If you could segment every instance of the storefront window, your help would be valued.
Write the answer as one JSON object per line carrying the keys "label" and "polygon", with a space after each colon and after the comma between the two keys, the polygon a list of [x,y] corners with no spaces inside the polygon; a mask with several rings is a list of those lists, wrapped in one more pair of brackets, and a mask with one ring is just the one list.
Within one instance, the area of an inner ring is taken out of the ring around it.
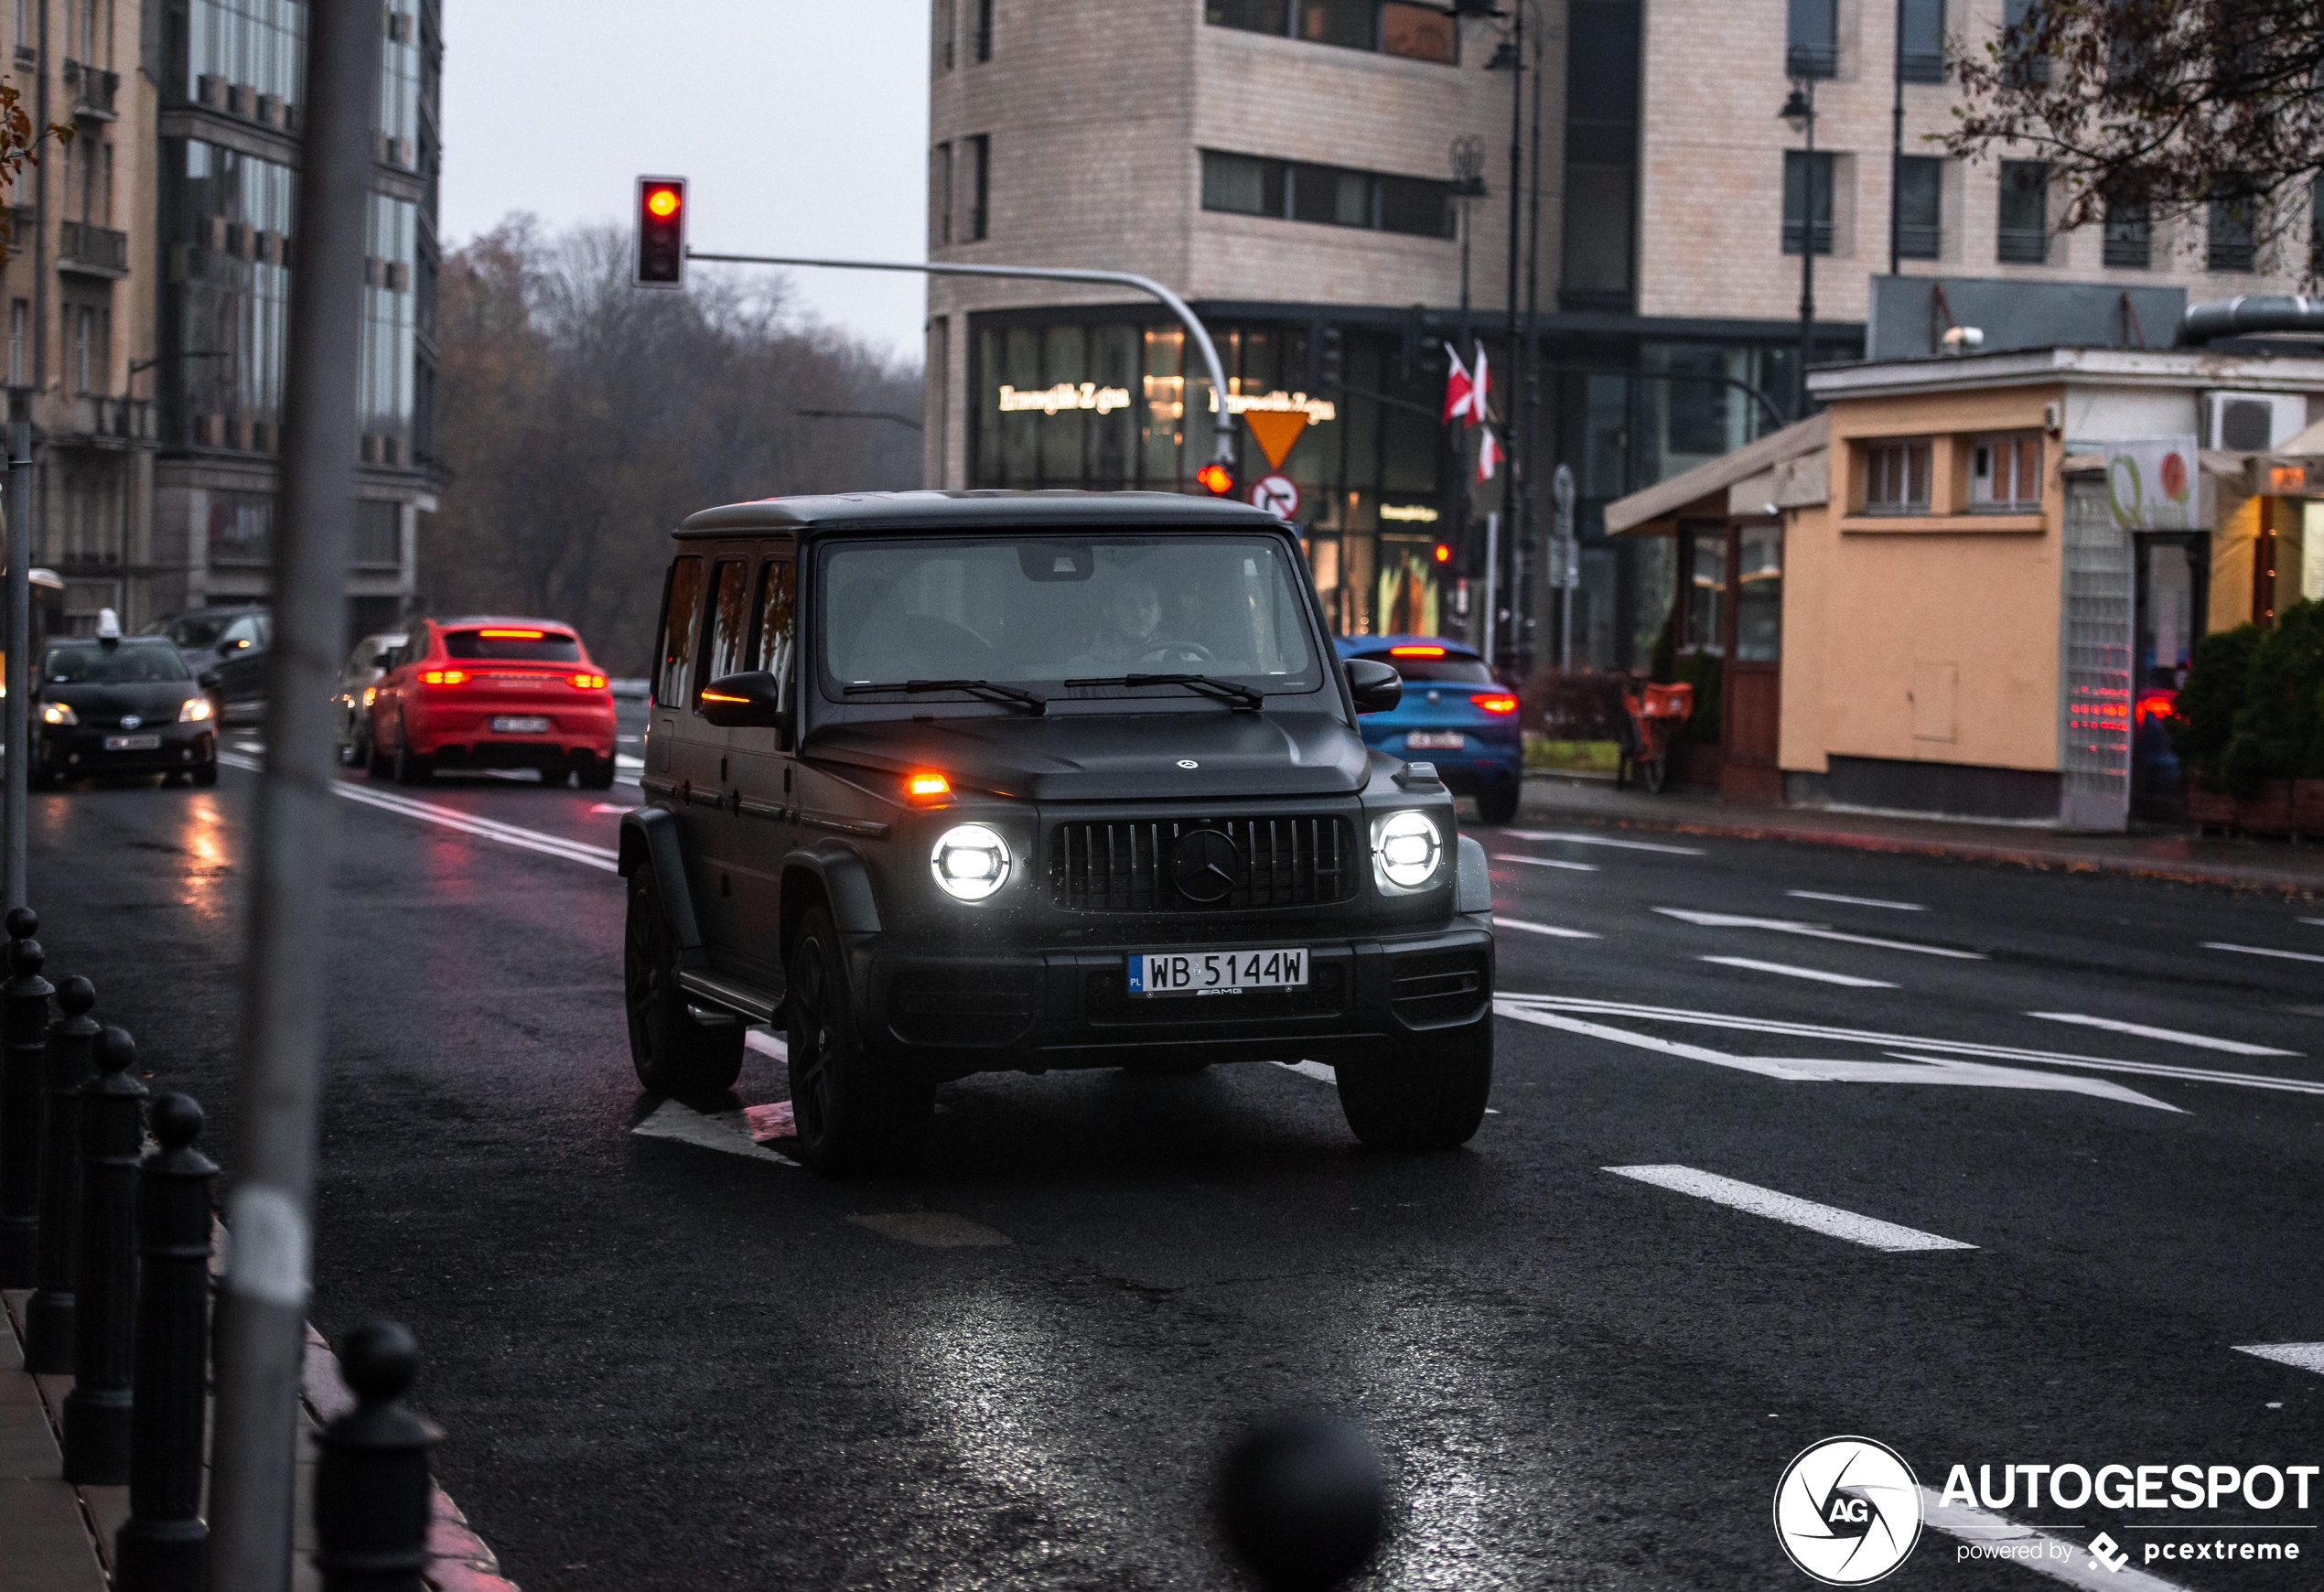
{"label": "storefront window", "polygon": [[1681,642],[1684,651],[1718,653],[1724,651],[1727,586],[1727,534],[1722,528],[1688,532],[1686,539],[1688,546],[1688,574]]}
{"label": "storefront window", "polygon": [[1782,569],[1782,531],[1776,525],[1744,526],[1738,535],[1736,643],[1736,659],[1747,662],[1777,662],[1781,656]]}

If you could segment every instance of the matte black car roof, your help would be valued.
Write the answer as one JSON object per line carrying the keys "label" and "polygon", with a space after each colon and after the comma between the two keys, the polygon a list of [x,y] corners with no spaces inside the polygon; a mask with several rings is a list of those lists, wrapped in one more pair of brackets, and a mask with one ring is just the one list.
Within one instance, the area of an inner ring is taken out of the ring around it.
{"label": "matte black car roof", "polygon": [[770,530],[810,534],[871,534],[907,530],[997,531],[1054,527],[1093,529],[1169,526],[1189,529],[1285,529],[1283,521],[1251,505],[1219,499],[1157,492],[921,490],[774,498],[705,510],[690,516],[675,534],[694,540]]}

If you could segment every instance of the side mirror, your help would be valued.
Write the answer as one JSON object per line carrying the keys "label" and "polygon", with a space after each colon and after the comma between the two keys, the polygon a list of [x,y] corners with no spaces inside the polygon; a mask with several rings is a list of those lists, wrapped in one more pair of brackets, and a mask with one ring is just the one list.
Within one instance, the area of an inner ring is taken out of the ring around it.
{"label": "side mirror", "polygon": [[720,727],[775,727],[788,738],[791,726],[791,715],[783,707],[781,682],[768,671],[752,671],[721,677],[700,688],[697,699],[700,709],[712,725]]}
{"label": "side mirror", "polygon": [[206,688],[211,688],[219,684],[221,677],[219,672],[214,669],[203,670],[196,675],[197,683]]}
{"label": "side mirror", "polygon": [[386,672],[393,667],[393,653],[390,651],[382,651],[376,654],[371,661],[371,667],[382,672]]}
{"label": "side mirror", "polygon": [[1347,662],[1343,669],[1359,715],[1393,711],[1401,703],[1403,685],[1401,676],[1395,669],[1376,660],[1355,659]]}

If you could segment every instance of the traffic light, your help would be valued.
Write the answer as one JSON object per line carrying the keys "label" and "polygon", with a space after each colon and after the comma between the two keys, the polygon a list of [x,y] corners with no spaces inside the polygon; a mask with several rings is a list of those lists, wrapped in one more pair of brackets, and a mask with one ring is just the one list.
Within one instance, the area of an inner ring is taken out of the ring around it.
{"label": "traffic light", "polygon": [[685,178],[640,177],[638,184],[636,285],[646,287],[683,288],[685,253]]}
{"label": "traffic light", "polygon": [[1344,336],[1340,328],[1332,325],[1318,324],[1311,327],[1309,337],[1309,366],[1307,375],[1307,390],[1314,393],[1329,393],[1341,387],[1344,382]]}
{"label": "traffic light", "polygon": [[1196,471],[1196,481],[1215,497],[1226,497],[1232,495],[1236,488],[1236,476],[1232,467],[1222,461],[1214,459]]}
{"label": "traffic light", "polygon": [[1439,567],[1452,565],[1455,557],[1455,549],[1449,542],[1441,540],[1435,543],[1432,552],[1433,560]]}

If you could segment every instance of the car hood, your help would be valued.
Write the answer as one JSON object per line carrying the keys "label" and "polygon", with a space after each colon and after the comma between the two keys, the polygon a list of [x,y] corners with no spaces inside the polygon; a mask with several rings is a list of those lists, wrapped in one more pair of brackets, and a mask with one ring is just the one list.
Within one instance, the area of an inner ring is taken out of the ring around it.
{"label": "car hood", "polygon": [[43,683],[38,691],[38,700],[69,705],[84,724],[115,722],[124,715],[136,715],[147,725],[176,721],[181,704],[200,693],[193,681],[167,681],[121,684],[59,684]]}
{"label": "car hood", "polygon": [[805,757],[900,774],[917,769],[941,769],[958,788],[985,790],[1037,801],[1103,801],[1347,794],[1361,790],[1369,775],[1370,752],[1355,730],[1328,713],[1240,712],[1209,705],[1187,712],[966,717],[935,721],[888,720],[833,726],[815,732],[802,749]]}

